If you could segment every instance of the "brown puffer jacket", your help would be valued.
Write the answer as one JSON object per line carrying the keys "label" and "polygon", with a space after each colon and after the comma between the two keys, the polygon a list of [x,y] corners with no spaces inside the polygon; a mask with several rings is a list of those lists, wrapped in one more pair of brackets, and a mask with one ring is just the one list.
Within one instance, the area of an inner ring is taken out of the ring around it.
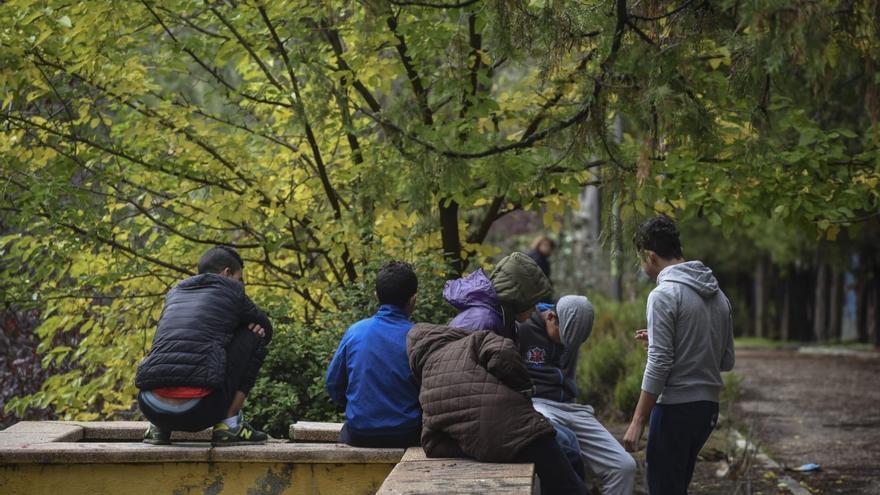
{"label": "brown puffer jacket", "polygon": [[487,331],[467,332],[442,326],[420,323],[411,328],[406,339],[410,366],[420,386],[419,398],[423,411],[422,445],[428,457],[459,457],[463,454],[485,462],[508,462],[514,459],[520,449],[544,435],[555,435],[554,429],[542,415],[535,411],[529,398],[532,388],[527,370],[513,341]]}

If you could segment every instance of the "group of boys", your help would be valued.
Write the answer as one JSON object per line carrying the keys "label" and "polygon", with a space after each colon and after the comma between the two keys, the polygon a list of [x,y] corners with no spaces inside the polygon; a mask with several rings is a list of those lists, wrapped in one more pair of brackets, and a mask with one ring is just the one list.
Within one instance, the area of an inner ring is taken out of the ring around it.
{"label": "group of boys", "polygon": [[[646,464],[648,488],[651,495],[687,493],[697,454],[717,421],[720,372],[733,368],[733,355],[730,305],[710,270],[699,261],[684,261],[675,223],[661,216],[641,225],[634,240],[645,272],[659,282],[648,299],[648,329],[636,332],[636,339],[648,341],[648,361],[635,414],[621,445],[597,420],[592,407],[577,403],[576,369],[579,349],[592,331],[594,310],[586,296],[568,295],[551,304],[551,283],[531,257],[516,252],[502,259],[490,274],[480,269],[463,278],[447,282],[443,296],[459,313],[448,325],[414,324],[410,318],[416,305],[418,280],[410,264],[398,261],[387,262],[376,275],[375,292],[380,306],[376,314],[351,326],[345,333],[326,372],[326,389],[331,399],[346,413],[339,441],[359,447],[423,447],[428,457],[469,457],[488,462],[533,462],[544,494],[586,494],[586,474],[595,477],[603,494],[632,494],[637,464],[628,451],[637,451],[644,427],[650,422]],[[144,437],[147,443],[166,444],[173,430],[196,431],[214,425],[213,445],[263,443],[267,436],[241,420],[240,409],[262,363],[273,329],[265,316],[244,293],[242,258],[230,248],[218,247],[206,252],[199,264],[199,273],[169,291],[151,352],[138,368],[139,406],[152,425]]]}

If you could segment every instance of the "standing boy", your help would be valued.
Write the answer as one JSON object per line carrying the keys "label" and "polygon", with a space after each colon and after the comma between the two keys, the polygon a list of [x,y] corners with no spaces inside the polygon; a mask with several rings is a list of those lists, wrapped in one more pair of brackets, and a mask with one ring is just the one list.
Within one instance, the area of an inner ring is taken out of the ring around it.
{"label": "standing boy", "polygon": [[376,277],[375,292],[380,304],[378,312],[370,318],[357,322],[346,331],[329,366],[326,377],[326,388],[333,401],[345,409],[346,419],[340,438],[341,442],[360,447],[406,447],[419,445],[421,430],[421,410],[418,399],[419,389],[410,369],[407,357],[406,338],[413,324],[409,319],[414,309],[418,284],[416,275],[409,264],[392,260],[381,268]]}
{"label": "standing boy", "polygon": [[169,444],[172,431],[199,431],[213,425],[212,444],[216,446],[265,443],[267,436],[241,419],[241,409],[262,365],[272,333],[272,327],[266,316],[245,293],[243,278],[243,262],[240,255],[231,247],[217,246],[204,253],[198,264],[199,274],[179,283],[167,295],[151,350],[138,367],[136,381],[139,408],[151,423],[143,442],[159,445]]}
{"label": "standing boy", "polygon": [[734,353],[730,303],[720,288],[711,270],[699,261],[686,262],[683,257],[678,231],[674,222],[664,216],[645,221],[637,230],[634,240],[644,272],[657,280],[657,286],[650,294],[647,305],[648,329],[636,332],[636,339],[648,341],[648,361],[642,383],[642,391],[631,423],[624,437],[624,445],[628,451],[636,451],[646,423],[651,419],[646,457],[649,494],[654,495],[686,495],[698,454],[716,424],[720,391],[723,385],[721,373],[734,367]]}
{"label": "standing boy", "polygon": [[636,469],[635,461],[597,419],[591,406],[574,402],[577,396],[576,371],[579,349],[591,333],[594,316],[593,306],[585,296],[568,295],[559,299],[556,305],[540,304],[537,311],[528,321],[517,324],[517,336],[519,351],[528,369],[530,377],[535,386],[533,401],[534,408],[556,425],[561,425],[574,433],[588,470],[597,477],[603,494],[628,495],[633,492]]}

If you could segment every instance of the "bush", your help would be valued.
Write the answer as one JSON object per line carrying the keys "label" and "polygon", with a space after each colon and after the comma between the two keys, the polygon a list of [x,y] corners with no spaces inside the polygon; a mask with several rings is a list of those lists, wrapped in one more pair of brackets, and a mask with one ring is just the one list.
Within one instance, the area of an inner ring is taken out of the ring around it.
{"label": "bush", "polygon": [[[377,307],[374,292],[374,276],[378,268],[378,264],[365,268],[362,280],[339,291],[334,299],[338,308],[317,316],[314,322],[278,325],[264,365],[244,409],[247,417],[274,437],[287,438],[290,424],[298,420],[335,422],[343,420],[344,415],[335,408],[324,388],[326,370],[345,331],[350,325],[373,314]],[[445,323],[455,312],[442,298],[442,288],[445,281],[435,266],[416,266],[420,285],[413,321]]]}
{"label": "bush", "polygon": [[633,338],[634,331],[645,326],[645,297],[632,302],[618,303],[599,297],[592,300],[596,310],[596,318],[591,336],[581,348],[577,374],[579,401],[593,406],[600,415],[623,419],[632,414],[638,399],[646,357],[645,351]]}
{"label": "bush", "polygon": [[321,421],[338,421],[340,417],[324,391],[324,373],[341,336],[337,329],[328,328],[317,331],[315,327],[301,324],[279,326],[276,330],[270,349],[255,385],[247,401],[244,411],[248,418],[275,437],[287,438],[290,423],[302,419]]}
{"label": "bush", "polygon": [[638,348],[629,351],[625,358],[624,373],[620,380],[617,383],[614,390],[614,402],[615,412],[620,414],[621,419],[627,420],[635,409],[640,395],[642,380],[645,368],[646,354],[644,350]]}

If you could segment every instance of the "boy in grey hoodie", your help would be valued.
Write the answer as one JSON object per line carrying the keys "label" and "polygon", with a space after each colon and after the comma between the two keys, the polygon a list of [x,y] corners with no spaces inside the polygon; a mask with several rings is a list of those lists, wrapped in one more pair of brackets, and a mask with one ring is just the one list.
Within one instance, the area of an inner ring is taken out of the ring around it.
{"label": "boy in grey hoodie", "polygon": [[573,432],[576,437],[585,466],[598,481],[602,495],[629,495],[633,493],[637,466],[632,456],[626,452],[618,441],[597,419],[593,408],[589,405],[577,403],[577,386],[575,376],[580,347],[591,334],[594,317],[594,307],[585,296],[565,295],[555,305],[539,304],[538,311],[528,321],[517,324],[517,343],[535,389],[532,399],[535,409],[549,419],[555,427],[561,426]]}
{"label": "boy in grey hoodie", "polygon": [[711,270],[699,261],[684,261],[677,227],[667,217],[657,217],[644,222],[635,234],[634,242],[639,253],[643,270],[651,277],[657,279],[657,285],[648,298],[647,311],[648,329],[636,332],[637,340],[648,340],[648,363],[643,377],[641,394],[631,423],[624,437],[624,447],[631,452],[637,451],[645,425],[651,419],[646,456],[649,495],[687,494],[697,455],[717,422],[719,397],[722,386],[721,372],[732,370],[734,363],[734,352],[730,302],[720,288]]}

